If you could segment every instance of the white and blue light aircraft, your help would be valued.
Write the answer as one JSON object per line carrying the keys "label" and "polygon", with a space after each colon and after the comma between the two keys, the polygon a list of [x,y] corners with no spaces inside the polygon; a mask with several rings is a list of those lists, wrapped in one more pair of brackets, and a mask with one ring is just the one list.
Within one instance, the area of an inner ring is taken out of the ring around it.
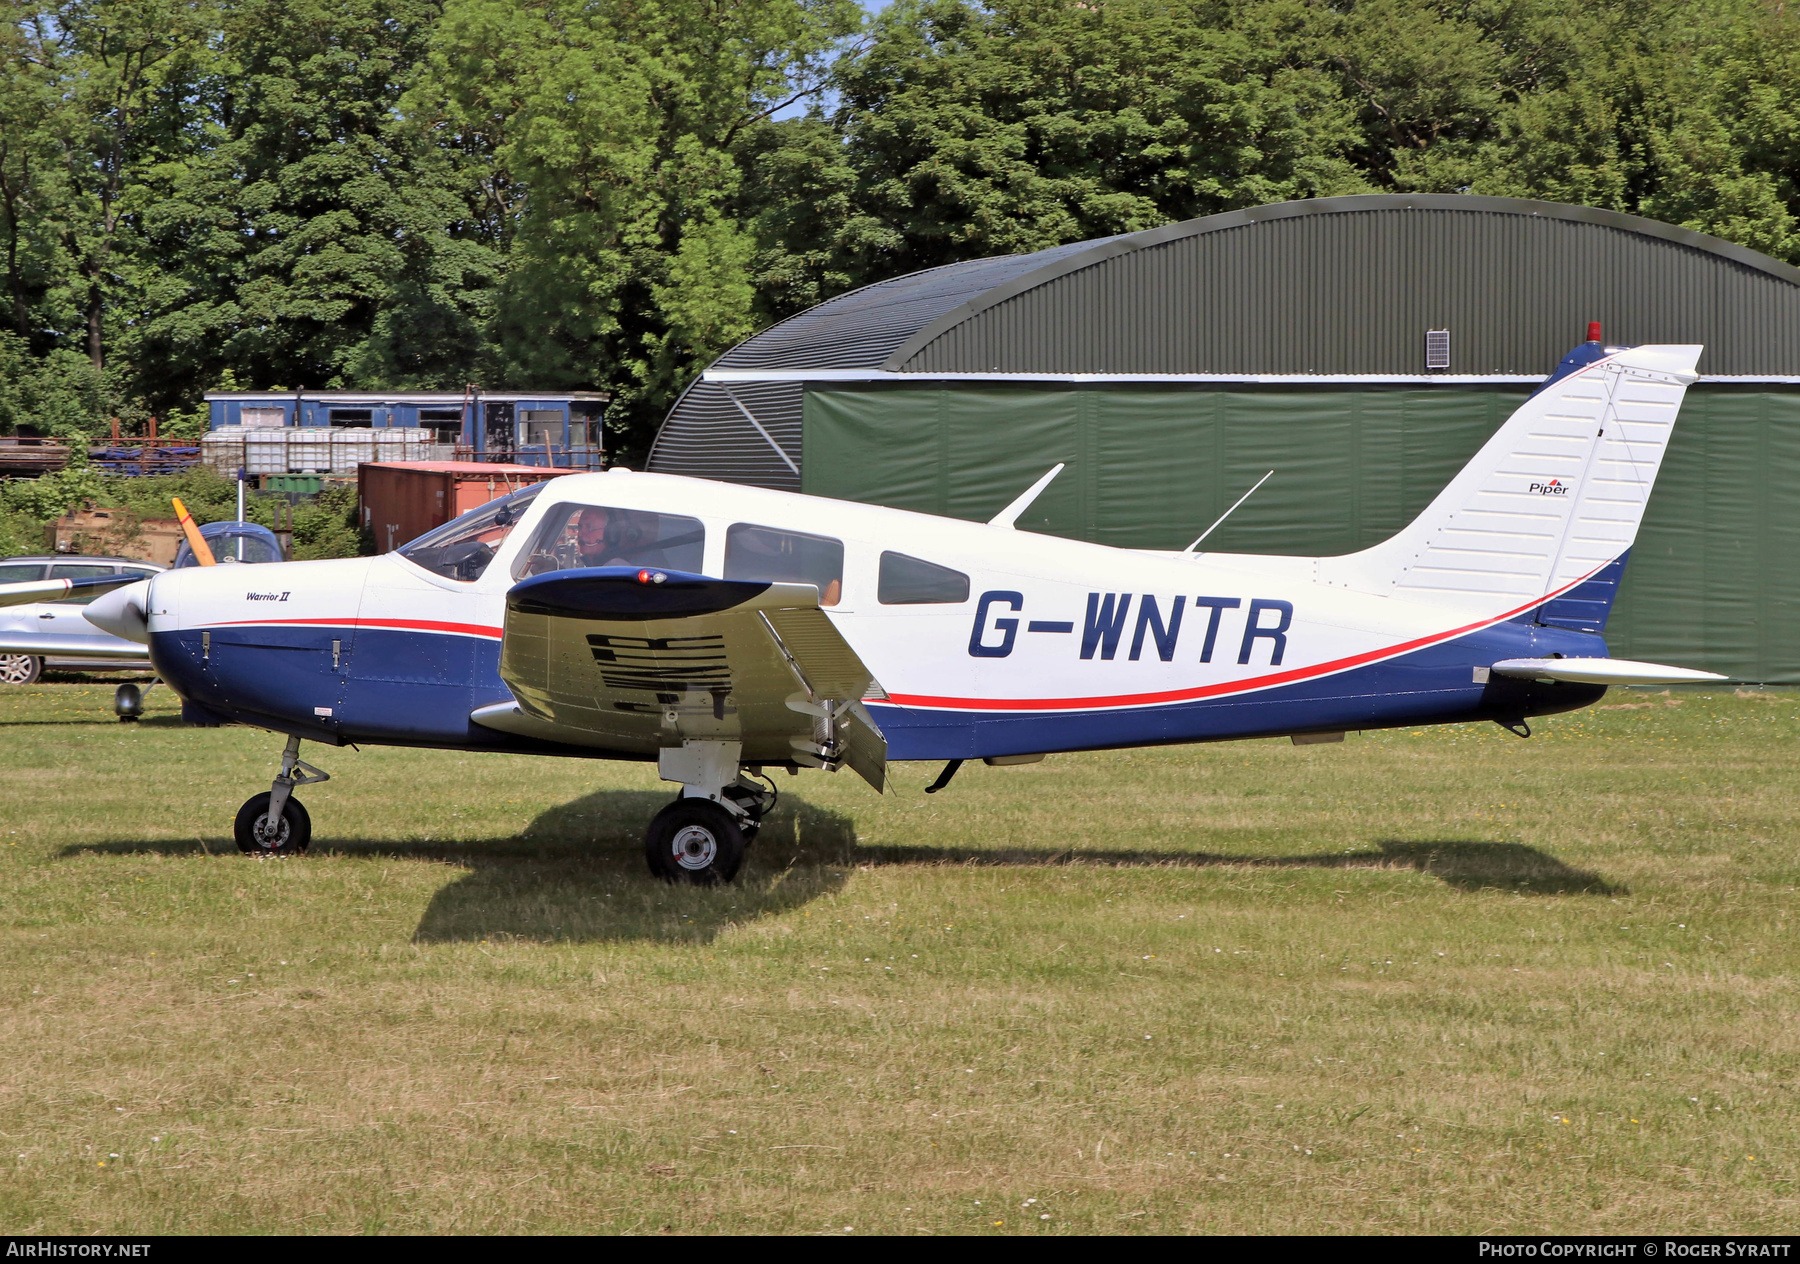
{"label": "white and blue light aircraft", "polygon": [[669,880],[730,880],[774,795],[763,770],[850,767],[880,792],[891,760],[946,760],[938,789],[964,760],[1025,764],[1045,753],[1291,735],[1296,742],[1333,741],[1348,730],[1492,720],[1525,735],[1529,718],[1590,705],[1611,685],[1722,679],[1709,673],[1609,659],[1600,636],[1701,347],[1578,348],[1411,524],[1386,542],[1351,555],[1320,558],[1118,549],[1019,531],[1011,525],[1051,475],[986,524],[736,485],[623,471],[562,477],[501,498],[379,558],[176,569],[110,592],[86,608],[94,624],[141,642],[194,723],[244,723],[287,735],[280,775],[238,813],[236,839],[252,855],[304,851],[311,826],[292,790],[326,775],[299,759],[301,740],[650,760],[681,790],[646,832],[650,868]]}

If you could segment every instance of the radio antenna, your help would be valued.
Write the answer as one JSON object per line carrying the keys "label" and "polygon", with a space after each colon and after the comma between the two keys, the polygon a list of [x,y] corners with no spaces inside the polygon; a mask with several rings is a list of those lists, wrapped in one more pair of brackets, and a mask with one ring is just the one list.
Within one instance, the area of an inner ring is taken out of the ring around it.
{"label": "radio antenna", "polygon": [[1037,497],[1065,467],[1064,463],[1058,463],[1049,471],[990,520],[987,525],[1010,529],[1014,529],[1017,518],[1034,502]]}
{"label": "radio antenna", "polygon": [[1192,554],[1204,540],[1273,475],[1275,471],[1271,469],[1253,486],[1229,508],[1191,544],[1183,551],[1187,554]]}

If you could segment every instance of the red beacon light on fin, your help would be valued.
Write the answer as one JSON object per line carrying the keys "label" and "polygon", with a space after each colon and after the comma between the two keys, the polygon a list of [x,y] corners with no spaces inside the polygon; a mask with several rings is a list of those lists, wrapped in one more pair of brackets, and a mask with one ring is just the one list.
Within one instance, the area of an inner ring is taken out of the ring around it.
{"label": "red beacon light on fin", "polygon": [[1587,326],[1587,341],[1591,343],[1599,343],[1602,339],[1602,323],[1598,321],[1590,321]]}
{"label": "red beacon light on fin", "polygon": [[637,578],[638,582],[646,584],[659,584],[665,582],[667,577],[663,572],[645,569],[638,571]]}

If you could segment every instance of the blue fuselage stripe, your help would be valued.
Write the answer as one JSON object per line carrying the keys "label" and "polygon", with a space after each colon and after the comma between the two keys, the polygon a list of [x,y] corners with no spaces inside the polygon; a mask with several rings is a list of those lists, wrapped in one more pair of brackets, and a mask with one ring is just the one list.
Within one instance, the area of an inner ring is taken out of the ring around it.
{"label": "blue fuselage stripe", "polygon": [[[1150,745],[1542,715],[1586,705],[1605,693],[1601,686],[1535,684],[1498,678],[1476,684],[1471,668],[1511,657],[1605,656],[1604,642],[1590,633],[1508,622],[1388,660],[1290,685],[1184,703],[1090,711],[1045,712],[933,710],[870,702],[869,709],[887,738],[890,760],[934,760]],[[498,641],[405,629],[244,625],[154,634],[149,651],[156,669],[185,698],[217,716],[328,742],[552,752],[593,757],[643,757],[525,740],[473,724],[472,710],[513,698],[499,675]]]}

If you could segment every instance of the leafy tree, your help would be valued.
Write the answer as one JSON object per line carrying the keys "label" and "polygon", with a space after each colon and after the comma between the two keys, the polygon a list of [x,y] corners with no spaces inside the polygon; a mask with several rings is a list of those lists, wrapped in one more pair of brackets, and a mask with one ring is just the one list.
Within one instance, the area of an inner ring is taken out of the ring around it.
{"label": "leafy tree", "polygon": [[136,294],[150,283],[157,263],[136,248],[137,219],[150,201],[149,172],[161,163],[178,162],[191,153],[201,109],[191,85],[205,56],[214,14],[208,5],[184,0],[72,0],[53,9],[30,11],[11,33],[24,70],[19,79],[55,96],[55,102],[41,126],[59,156],[55,186],[38,199],[42,230],[57,244],[56,287],[50,295],[63,346],[78,341],[95,371],[106,369],[110,339],[134,307]]}
{"label": "leafy tree", "polygon": [[[115,415],[129,425],[136,425],[145,414],[132,394],[127,367],[115,364],[98,371],[81,352],[69,346],[54,347],[43,355],[33,357],[25,340],[10,332],[0,332],[0,430],[14,432],[23,428],[38,434],[82,441],[100,432]],[[78,462],[85,459],[85,446],[77,441],[72,452]]]}
{"label": "leafy tree", "polygon": [[1046,0],[1006,0],[984,7],[967,0],[900,0],[877,19],[874,42],[844,69],[842,122],[860,180],[858,203],[867,221],[846,224],[846,244],[869,277],[977,256],[1024,251],[1272,201],[1367,189],[1348,157],[1359,139],[1345,95],[1327,72],[1293,55],[1309,18],[1285,6],[1131,0],[1092,5]]}
{"label": "leafy tree", "polygon": [[858,284],[941,263],[1117,233],[1261,202],[1369,190],[1468,192],[1537,197],[1643,213],[1800,261],[1800,15],[1765,0],[1607,0],[1582,8],[1531,0],[897,0],[866,31],[854,0],[55,0],[12,4],[0,32],[0,432],[28,425],[58,435],[102,434],[114,415],[134,431],[149,413],[194,431],[202,387],[231,380],[248,387],[607,387],[614,452],[642,453],[667,405],[701,365],[750,332]]}
{"label": "leafy tree", "polygon": [[759,327],[790,316],[853,286],[855,279],[848,266],[851,254],[846,248],[858,226],[873,224],[860,214],[856,202],[857,176],[842,138],[817,109],[800,118],[760,122],[746,131],[738,159],[744,172],[734,214],[743,221],[755,244],[750,273],[755,293],[753,319]]}
{"label": "leafy tree", "polygon": [[202,155],[161,177],[165,195],[145,223],[151,249],[169,261],[166,280],[148,305],[141,348],[146,393],[164,410],[192,397],[195,385],[236,369],[249,388],[277,385],[459,387],[482,356],[486,294],[499,262],[471,223],[467,182],[453,152],[437,149],[397,108],[425,48],[438,9],[426,0],[246,0],[228,13],[208,90],[216,100],[213,142]]}
{"label": "leafy tree", "polygon": [[[53,183],[59,157],[49,124],[58,107],[55,76],[39,51],[41,36],[30,20],[12,22],[0,29],[0,58],[10,71],[0,78],[0,232],[6,270],[5,323],[18,338],[32,340],[42,314],[39,308],[58,270],[57,246],[49,232],[46,211],[60,193]],[[35,349],[41,353],[48,345],[41,343]]]}
{"label": "leafy tree", "polygon": [[1800,20],[1781,7],[1729,0],[1626,0],[1576,11],[1540,0],[1452,6],[1427,0],[1367,0],[1330,13],[1322,65],[1335,65],[1358,109],[1364,139],[1355,160],[1377,185],[1404,191],[1476,192],[1539,198],[1627,211],[1705,231],[1790,260],[1800,259],[1795,176],[1800,113]]}
{"label": "leafy tree", "polygon": [[695,369],[758,326],[754,270],[760,244],[744,210],[746,167],[760,153],[758,123],[819,86],[834,45],[861,23],[854,0],[603,0],[579,6],[552,0],[449,0],[434,43],[431,75],[407,101],[410,114],[465,153],[489,158],[494,168],[483,189],[509,264],[496,296],[492,336],[497,382],[557,386],[605,384],[615,392],[608,422],[627,451],[646,449],[661,414]]}

